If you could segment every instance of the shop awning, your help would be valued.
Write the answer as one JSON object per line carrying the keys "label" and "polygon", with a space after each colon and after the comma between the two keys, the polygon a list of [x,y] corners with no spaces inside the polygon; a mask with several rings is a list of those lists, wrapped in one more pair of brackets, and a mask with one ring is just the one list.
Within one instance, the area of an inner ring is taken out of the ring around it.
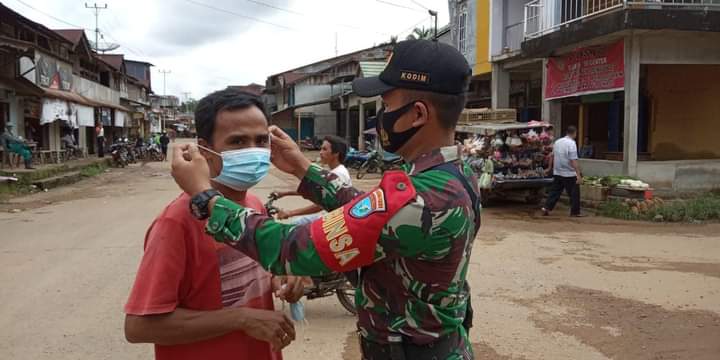
{"label": "shop awning", "polygon": [[120,105],[97,100],[89,100],[92,104],[92,106],[99,107],[109,108],[112,109],[127,112],[132,112],[132,110]]}
{"label": "shop awning", "polygon": [[93,107],[82,105],[75,105],[74,107],[76,114],[77,122],[78,126],[94,127],[94,111]]}
{"label": "shop awning", "polygon": [[15,78],[10,78],[0,77],[0,86],[8,88],[14,90],[17,95],[26,96],[42,96],[44,92],[42,88],[36,85],[30,81],[23,77]]}
{"label": "shop awning", "polygon": [[378,76],[385,68],[388,62],[378,61],[360,61],[359,63],[361,71],[361,76],[365,78]]}
{"label": "shop awning", "polygon": [[44,97],[62,100],[68,101],[83,105],[89,106],[93,106],[93,103],[88,99],[80,95],[73,92],[47,88],[42,88]]}

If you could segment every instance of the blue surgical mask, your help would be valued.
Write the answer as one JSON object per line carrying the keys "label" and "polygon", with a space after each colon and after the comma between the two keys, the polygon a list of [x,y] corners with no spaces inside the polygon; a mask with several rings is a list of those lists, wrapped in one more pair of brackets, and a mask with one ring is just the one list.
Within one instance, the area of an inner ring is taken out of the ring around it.
{"label": "blue surgical mask", "polygon": [[270,149],[257,147],[235,150],[225,151],[220,154],[203,146],[198,146],[221,157],[223,165],[220,174],[216,177],[213,180],[234,190],[239,191],[245,191],[260,182],[268,173],[270,166]]}
{"label": "blue surgical mask", "polygon": [[290,303],[290,308],[291,318],[296,322],[305,322],[305,318],[304,305],[302,301],[299,301],[295,303]]}

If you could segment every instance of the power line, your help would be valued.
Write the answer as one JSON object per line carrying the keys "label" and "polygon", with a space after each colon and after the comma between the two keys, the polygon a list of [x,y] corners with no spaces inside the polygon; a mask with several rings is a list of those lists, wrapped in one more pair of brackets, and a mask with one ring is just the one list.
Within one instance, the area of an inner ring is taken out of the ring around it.
{"label": "power line", "polygon": [[420,12],[420,11],[425,12],[419,9],[392,2],[383,0],[376,0],[377,2],[388,5],[393,6],[399,8],[403,8],[403,9],[415,11]]}
{"label": "power line", "polygon": [[[311,15],[294,10],[281,7],[271,4],[266,3],[262,1],[256,0],[244,0],[258,5],[259,5],[274,9],[295,15],[300,16],[313,16]],[[381,35],[388,35],[390,34],[380,32],[373,30],[363,28],[353,25],[342,23],[333,22],[334,25],[351,29],[361,31],[371,31]]]}
{"label": "power line", "polygon": [[284,8],[271,4],[256,0],[245,0],[252,3],[270,8],[289,13],[302,16],[305,16],[305,14],[290,9]]}
{"label": "power line", "polygon": [[114,42],[118,44],[122,47],[126,49],[135,55],[144,58],[148,58],[150,57],[140,51],[126,45],[122,45],[120,41],[116,40],[118,39],[114,37],[106,30],[102,30],[101,28],[101,34],[108,37]]}
{"label": "power line", "polygon": [[21,0],[14,0],[21,4],[37,12],[55,20],[61,23],[72,26],[74,28],[76,28],[86,30],[93,31],[93,29],[84,28],[83,26],[80,26],[66,21],[62,19],[56,17],[43,11],[38,9],[31,5]]}
{"label": "power line", "polygon": [[[36,8],[33,6],[21,0],[14,0],[19,3],[33,10],[54,20],[77,29],[80,29],[94,32],[94,29],[86,28],[82,26],[77,25],[54,16]],[[128,46],[120,44],[120,42],[109,34],[107,31],[101,31],[102,34],[107,36],[111,38],[111,39],[132,52],[136,55],[142,57],[148,57],[140,52],[133,49]]]}
{"label": "power line", "polygon": [[413,3],[417,5],[425,10],[429,10],[427,11],[431,10],[425,6],[421,3],[415,0],[409,0]]}
{"label": "power line", "polygon": [[224,9],[200,2],[192,0],[185,0],[185,1],[195,5],[207,8],[232,15],[250,20],[261,23],[293,31],[297,31],[298,30],[283,25],[270,22],[260,19],[242,14],[235,12],[230,10]]}
{"label": "power line", "polygon": [[428,18],[423,18],[423,19],[411,26],[399,32],[398,32],[396,36],[400,37],[403,33],[414,30],[417,26],[429,20]]}

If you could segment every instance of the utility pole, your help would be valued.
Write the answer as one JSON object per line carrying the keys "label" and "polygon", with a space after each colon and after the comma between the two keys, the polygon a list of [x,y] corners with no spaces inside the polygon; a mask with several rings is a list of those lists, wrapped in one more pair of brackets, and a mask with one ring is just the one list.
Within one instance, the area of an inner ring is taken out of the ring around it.
{"label": "utility pole", "polygon": [[338,34],[339,33],[335,32],[335,55],[337,58],[338,54]]}
{"label": "utility pole", "polygon": [[107,3],[102,6],[98,6],[95,2],[93,6],[89,6],[86,2],[85,4],[85,8],[94,10],[95,18],[95,51],[98,52],[99,46],[99,28],[98,23],[99,11],[107,9]]}
{"label": "utility pole", "polygon": [[[159,69],[159,71],[163,76],[163,102],[169,100],[167,99],[166,88],[166,75],[170,73],[171,73],[171,71],[166,69]],[[161,131],[164,131],[164,120],[165,116],[164,111],[161,117],[161,124],[160,122],[161,127]]]}
{"label": "utility pole", "polygon": [[185,100],[184,101],[184,112],[187,113],[189,112],[188,107],[187,101],[191,98],[190,97],[191,92],[185,92],[181,93],[183,94]]}
{"label": "utility pole", "polygon": [[438,33],[437,18],[438,14],[437,11],[429,10],[428,11],[429,15],[434,18],[434,34],[433,39],[436,40],[438,39]]}

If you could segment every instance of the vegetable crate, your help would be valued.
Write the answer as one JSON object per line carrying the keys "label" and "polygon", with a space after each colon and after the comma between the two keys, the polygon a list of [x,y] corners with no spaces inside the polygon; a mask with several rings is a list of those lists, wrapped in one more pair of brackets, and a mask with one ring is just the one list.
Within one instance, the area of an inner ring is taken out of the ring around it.
{"label": "vegetable crate", "polygon": [[580,186],[580,190],[581,198],[587,201],[602,202],[606,201],[608,196],[609,190],[607,187],[594,186],[590,185],[582,184]]}
{"label": "vegetable crate", "polygon": [[461,124],[472,124],[480,122],[489,122],[512,123],[517,121],[517,109],[492,109],[484,108],[482,109],[465,109],[462,113],[459,122]]}

